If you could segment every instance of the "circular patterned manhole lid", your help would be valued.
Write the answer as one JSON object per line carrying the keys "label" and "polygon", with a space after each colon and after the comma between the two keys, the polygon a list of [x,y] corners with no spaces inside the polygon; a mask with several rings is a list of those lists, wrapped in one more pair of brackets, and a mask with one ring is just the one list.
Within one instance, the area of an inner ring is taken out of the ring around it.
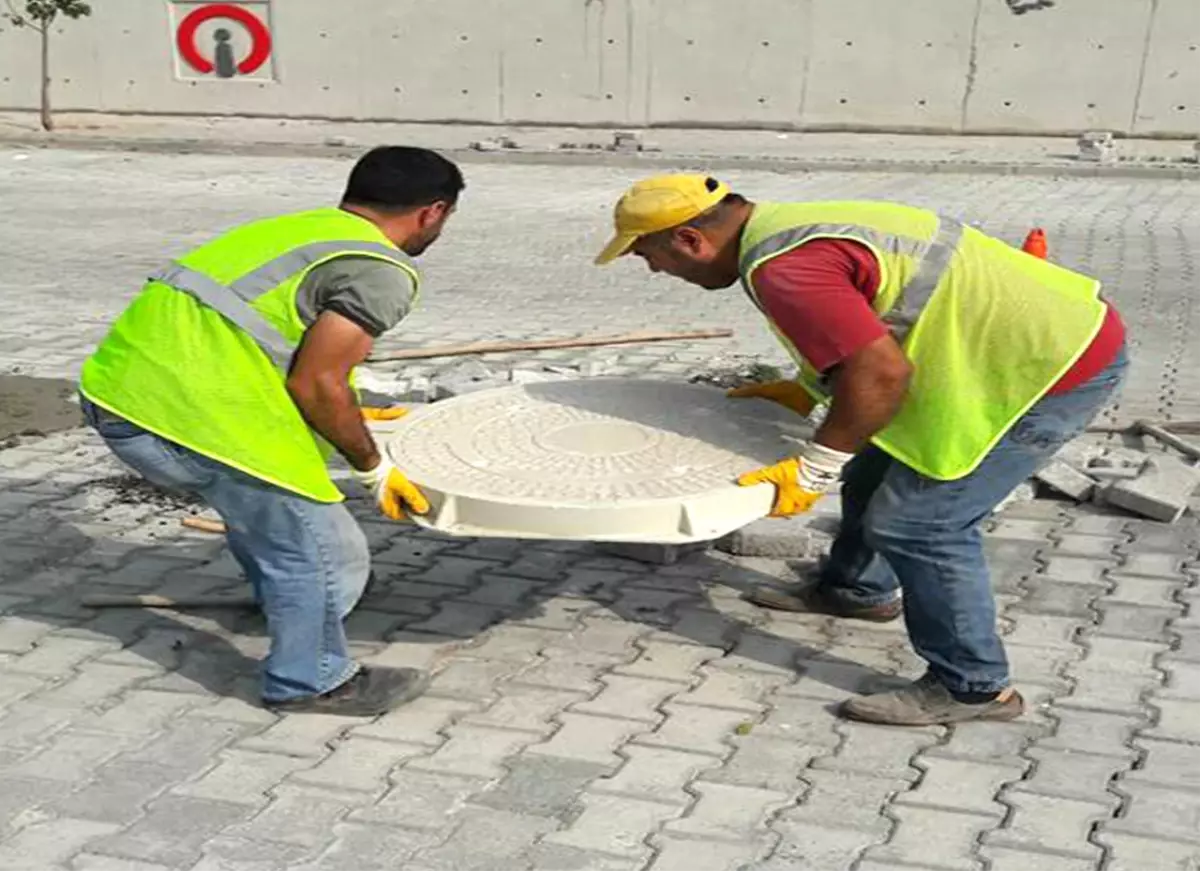
{"label": "circular patterned manhole lid", "polygon": [[695,540],[703,529],[724,525],[717,517],[697,523],[697,517],[720,513],[723,499],[731,513],[728,532],[766,513],[773,493],[735,487],[737,475],[795,453],[797,441],[811,434],[802,418],[769,402],[728,399],[722,391],[707,387],[646,380],[592,379],[517,386],[469,394],[431,406],[405,417],[387,448],[393,460],[428,496],[436,508],[421,524],[460,534],[563,537],[620,540]]}

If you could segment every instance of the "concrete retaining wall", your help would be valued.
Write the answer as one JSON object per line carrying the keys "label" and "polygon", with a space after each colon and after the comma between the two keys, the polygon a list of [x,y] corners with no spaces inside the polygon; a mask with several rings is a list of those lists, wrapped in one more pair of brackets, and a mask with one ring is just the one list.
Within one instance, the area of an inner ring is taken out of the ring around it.
{"label": "concrete retaining wall", "polygon": [[[69,110],[525,124],[754,126],[784,128],[1049,133],[1104,129],[1139,135],[1200,135],[1200,0],[992,0],[645,0],[261,0],[237,3],[269,25],[274,48],[263,67],[229,78],[198,72],[179,56],[177,28],[202,1],[95,0],[92,18],[55,25],[52,69],[56,108]],[[0,108],[34,108],[37,100],[37,37],[5,26],[0,33]],[[218,17],[195,30],[199,53],[213,58],[215,29],[228,29],[235,62],[251,50],[246,27]]]}

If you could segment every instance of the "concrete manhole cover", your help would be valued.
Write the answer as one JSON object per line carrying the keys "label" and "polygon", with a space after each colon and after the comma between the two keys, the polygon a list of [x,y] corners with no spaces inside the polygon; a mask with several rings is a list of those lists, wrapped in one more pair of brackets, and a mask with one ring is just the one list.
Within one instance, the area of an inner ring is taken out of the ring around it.
{"label": "concrete manhole cover", "polygon": [[427,494],[434,509],[417,523],[447,533],[470,536],[680,543],[717,538],[769,513],[775,492],[770,485],[741,489],[734,484],[738,475],[796,453],[797,442],[811,435],[811,428],[796,414],[762,400],[732,400],[711,387],[635,379],[592,379],[517,386],[464,395],[420,410],[403,419],[387,447],[393,461]]}

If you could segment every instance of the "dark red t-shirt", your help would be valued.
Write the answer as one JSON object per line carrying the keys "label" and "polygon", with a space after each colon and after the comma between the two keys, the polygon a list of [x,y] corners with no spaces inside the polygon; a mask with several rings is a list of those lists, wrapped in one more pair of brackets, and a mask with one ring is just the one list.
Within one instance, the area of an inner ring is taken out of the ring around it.
{"label": "dark red t-shirt", "polygon": [[[871,306],[880,285],[880,269],[874,256],[866,246],[847,240],[821,238],[771,260],[757,270],[754,280],[760,302],[777,326],[816,369],[825,372],[889,332]],[[1093,378],[1114,360],[1125,339],[1125,327],[1115,308],[1109,304],[1106,319],[1096,338],[1075,365],[1048,392],[1061,394]]]}

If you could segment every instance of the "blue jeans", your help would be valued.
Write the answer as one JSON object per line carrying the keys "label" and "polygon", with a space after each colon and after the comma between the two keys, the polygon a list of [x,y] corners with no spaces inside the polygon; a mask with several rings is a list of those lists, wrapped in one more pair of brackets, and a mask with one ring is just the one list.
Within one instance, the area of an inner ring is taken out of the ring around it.
{"label": "blue jeans", "polygon": [[924,477],[872,446],[850,461],[843,474],[843,517],[841,530],[821,571],[820,581],[830,592],[852,604],[873,605],[894,600],[899,589],[903,594],[904,613],[911,643],[935,676],[954,693],[994,693],[1009,684],[1008,660],[996,628],[996,613],[979,525],[1009,493],[1047,463],[1064,444],[1081,433],[1118,390],[1129,364],[1124,348],[1110,366],[1092,380],[1064,394],[1045,397],[1020,419],[971,475],[948,483]]}
{"label": "blue jeans", "polygon": [[82,398],[84,416],[118,458],[150,482],[167,489],[195,494],[215,510],[226,523],[229,548],[243,569],[266,616],[272,646],[264,665],[262,694],[265,701],[281,701],[325,693],[341,685],[356,673],[357,667],[350,656],[342,622],[360,599],[370,572],[370,556],[366,536],[343,504],[318,503],[285,491],[152,434],[127,421],[112,417]]}

